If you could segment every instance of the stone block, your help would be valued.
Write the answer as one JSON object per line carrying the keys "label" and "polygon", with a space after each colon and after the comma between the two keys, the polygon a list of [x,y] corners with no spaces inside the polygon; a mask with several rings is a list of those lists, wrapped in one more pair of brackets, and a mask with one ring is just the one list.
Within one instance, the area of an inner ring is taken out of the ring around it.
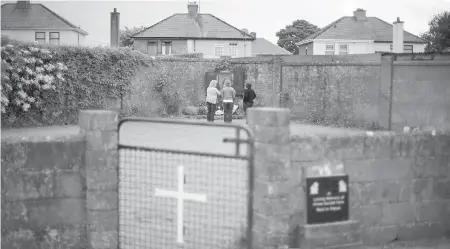
{"label": "stone block", "polygon": [[323,160],[325,157],[325,147],[324,142],[322,137],[318,136],[304,136],[300,137],[298,136],[292,139],[291,146],[291,155],[292,161],[308,161]]}
{"label": "stone block", "polygon": [[403,202],[401,203],[385,203],[381,205],[383,217],[382,217],[381,221],[383,225],[395,225],[414,222],[417,220],[415,212],[415,207],[409,202]]}
{"label": "stone block", "polygon": [[395,154],[394,145],[395,147],[394,140],[394,135],[391,133],[381,133],[376,132],[374,136],[367,136],[364,141],[364,153],[365,157],[370,158],[390,158]]}
{"label": "stone block", "polygon": [[450,156],[414,156],[410,157],[412,169],[414,174],[414,178],[434,177],[438,178],[447,177],[450,175]]}
{"label": "stone block", "polygon": [[256,142],[264,143],[269,144],[289,144],[290,140],[290,132],[288,127],[286,126],[276,127],[272,127],[259,125],[255,124],[257,125],[250,125],[250,127],[253,133]]}
{"label": "stone block", "polygon": [[16,249],[41,249],[35,237],[35,233],[31,230],[27,229],[21,229],[17,230],[6,230],[4,234],[2,231],[1,246],[1,248]]}
{"label": "stone block", "polygon": [[85,131],[92,130],[105,130],[110,131],[117,130],[118,126],[118,117],[117,113],[113,111],[101,110],[81,110],[79,113],[79,125],[81,129]]}
{"label": "stone block", "polygon": [[444,199],[449,200],[450,198],[450,178],[445,178],[441,179],[435,179],[434,182],[433,193],[436,198],[440,199]]}
{"label": "stone block", "polygon": [[430,222],[410,223],[402,224],[398,226],[397,234],[398,240],[403,241],[409,241],[414,240],[416,241],[426,239],[440,239],[448,235],[449,230],[445,227],[446,220],[441,222]]}
{"label": "stone block", "polygon": [[[85,148],[84,141],[54,141],[32,142],[28,143],[27,149],[25,169],[34,171],[55,170],[78,170],[83,167],[83,163]],[[44,157],[41,155],[47,155]]]}
{"label": "stone block", "polygon": [[40,248],[48,248],[69,249],[82,249],[87,248],[86,230],[84,226],[73,226],[68,225],[64,226],[59,226],[55,228],[48,228],[44,230],[39,231],[38,235],[40,243]]}
{"label": "stone block", "polygon": [[2,193],[3,197],[7,200],[22,200],[52,197],[53,195],[54,184],[53,173],[50,172],[46,173],[20,172],[20,171],[14,174],[10,173],[3,176],[2,183]]}
{"label": "stone block", "polygon": [[361,242],[360,224],[356,221],[346,221],[344,222],[340,222],[323,224],[311,225],[305,225],[301,227],[300,232],[300,248],[324,248],[341,246],[351,244],[357,244]]}
{"label": "stone block", "polygon": [[80,225],[84,224],[86,218],[85,201],[81,199],[52,199],[48,200],[38,200],[26,203],[26,208],[28,211],[28,220],[30,224],[37,229],[42,229],[48,226],[69,225]]}
{"label": "stone block", "polygon": [[368,205],[380,203],[389,203],[406,201],[410,201],[412,198],[412,189],[413,185],[412,180],[401,181],[403,182],[391,181],[364,182],[358,182],[354,183],[359,190],[360,196],[360,200],[361,205]]}
{"label": "stone block", "polygon": [[117,149],[110,149],[112,150],[104,151],[96,151],[95,153],[91,152],[87,152],[85,156],[85,160],[86,170],[100,171],[105,170],[116,170],[118,169],[119,161],[119,157]]}
{"label": "stone block", "polygon": [[398,238],[397,233],[398,229],[397,226],[383,226],[379,227],[373,227],[363,228],[361,231],[363,244],[367,246],[376,246],[384,244],[386,244],[395,240]]}
{"label": "stone block", "polygon": [[85,191],[86,185],[84,179],[79,172],[58,172],[55,176],[55,197],[64,198],[64,197],[71,198],[82,197],[85,195]]}
{"label": "stone block", "polygon": [[93,131],[87,131],[85,135],[86,135],[86,145],[87,153],[93,153],[95,154],[99,152],[108,152],[112,150],[117,150],[118,140],[118,133],[116,130],[110,131],[95,130]]}
{"label": "stone block", "polygon": [[117,168],[109,167],[110,166],[98,170],[86,169],[86,175],[87,189],[92,190],[117,190],[118,188],[118,172]]}
{"label": "stone block", "polygon": [[325,157],[330,160],[335,160],[356,159],[360,159],[365,157],[364,152],[364,146],[365,136],[357,135],[350,135],[348,136],[330,136],[326,137],[324,142],[325,152]]}
{"label": "stone block", "polygon": [[396,158],[392,159],[375,159],[359,160],[345,161],[344,166],[352,182],[363,181],[373,181],[394,180],[413,179],[413,172],[411,169],[411,163],[409,159],[403,158]]}
{"label": "stone block", "polygon": [[437,143],[436,138],[430,134],[406,134],[402,136],[401,147],[401,154],[403,157],[420,156],[434,156]]}
{"label": "stone block", "polygon": [[435,155],[450,155],[450,133],[446,132],[448,133],[442,133],[438,134],[435,138],[436,140]]}
{"label": "stone block", "polygon": [[420,202],[425,201],[434,200],[438,199],[436,195],[434,193],[434,179],[432,178],[420,178],[422,179],[417,179],[413,180],[413,185],[412,189],[413,193],[413,198],[415,202]]}
{"label": "stone block", "polygon": [[88,234],[88,240],[90,243],[90,248],[95,249],[105,249],[118,248],[118,231],[89,231]]}
{"label": "stone block", "polygon": [[289,126],[290,122],[290,110],[282,108],[250,108],[247,113],[247,120],[249,125],[256,125],[273,127],[280,126]]}
{"label": "stone block", "polygon": [[416,206],[416,213],[417,221],[420,222],[437,222],[442,221],[443,216],[444,217],[449,217],[450,219],[450,216],[445,216],[450,214],[447,210],[448,210],[448,205],[450,202],[448,201],[428,201],[424,202],[418,203],[414,206]]}
{"label": "stone block", "polygon": [[89,210],[87,215],[88,219],[88,230],[91,231],[114,231],[118,229],[118,223],[119,215],[118,210]]}
{"label": "stone block", "polygon": [[26,207],[23,202],[18,201],[12,202],[7,202],[3,201],[2,204],[1,215],[2,229],[8,231],[14,231],[20,229],[25,229],[29,228],[28,220],[27,211]]}
{"label": "stone block", "polygon": [[350,218],[354,220],[358,220],[360,223],[362,228],[363,227],[371,227],[379,225],[382,218],[382,213],[381,206],[379,205],[365,205],[367,206],[363,206],[352,208],[350,211]]}
{"label": "stone block", "polygon": [[87,204],[87,209],[90,210],[117,210],[118,206],[118,194],[117,190],[88,190],[86,194]]}

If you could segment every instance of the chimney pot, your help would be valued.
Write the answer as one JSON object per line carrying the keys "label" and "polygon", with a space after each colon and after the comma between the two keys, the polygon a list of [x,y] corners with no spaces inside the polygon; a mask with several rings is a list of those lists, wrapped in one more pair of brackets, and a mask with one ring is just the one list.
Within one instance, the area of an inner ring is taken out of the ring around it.
{"label": "chimney pot", "polygon": [[117,11],[117,8],[114,8],[114,13],[118,12]]}
{"label": "chimney pot", "polygon": [[195,2],[188,2],[188,6],[187,4],[188,9],[188,13],[190,17],[195,18],[197,17],[198,11],[198,4]]}
{"label": "chimney pot", "polygon": [[367,11],[361,8],[358,8],[357,10],[353,12],[354,16],[357,21],[360,21],[367,20],[366,12]]}

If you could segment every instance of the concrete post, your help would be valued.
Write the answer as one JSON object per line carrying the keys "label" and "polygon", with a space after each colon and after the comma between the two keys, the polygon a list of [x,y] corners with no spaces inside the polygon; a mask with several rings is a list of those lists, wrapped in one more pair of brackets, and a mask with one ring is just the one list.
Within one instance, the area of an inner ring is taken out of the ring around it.
{"label": "concrete post", "polygon": [[255,167],[254,212],[253,242],[254,248],[280,248],[288,246],[289,242],[289,222],[290,216],[289,211],[289,194],[290,190],[288,181],[290,172],[290,132],[289,128],[290,120],[290,110],[278,108],[249,108],[247,116],[247,122],[254,135],[255,141]]}
{"label": "concrete post", "polygon": [[79,125],[82,133],[85,137],[86,146],[85,159],[87,191],[86,190],[87,230],[87,237],[89,249],[105,249],[118,248],[118,165],[119,161],[117,148],[118,146],[118,116],[116,112],[99,110],[88,110],[84,111],[80,111],[79,120]]}

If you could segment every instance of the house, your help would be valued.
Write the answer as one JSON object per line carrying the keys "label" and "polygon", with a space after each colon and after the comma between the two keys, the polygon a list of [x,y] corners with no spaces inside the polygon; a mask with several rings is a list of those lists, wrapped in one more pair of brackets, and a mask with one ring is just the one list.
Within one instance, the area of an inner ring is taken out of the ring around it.
{"label": "house", "polygon": [[198,4],[194,2],[189,2],[187,6],[189,12],[175,14],[132,36],[134,40],[134,49],[153,56],[158,55],[180,54],[193,53],[203,53],[204,58],[220,58],[221,56],[240,57],[248,57],[252,55],[252,44],[255,38],[249,34],[247,30],[240,30],[211,14],[198,13]]}
{"label": "house", "polygon": [[255,37],[255,40],[253,41],[252,48],[252,56],[256,57],[257,56],[264,56],[283,55],[292,55],[292,53],[272,43],[264,38],[258,38],[256,37],[256,33],[252,32],[251,35]]}
{"label": "house", "polygon": [[[378,52],[416,53],[424,52],[426,41],[417,36],[403,30],[403,23],[399,19],[392,24],[384,21],[376,17],[366,17],[366,10],[361,9],[357,9],[352,16],[345,16],[338,19],[319,31],[303,40],[298,43],[300,55],[322,55],[357,54],[370,54]],[[394,49],[395,44],[402,44],[398,49]]]}
{"label": "house", "polygon": [[65,19],[42,4],[38,4],[30,3],[30,1],[17,1],[17,3],[6,3],[1,6],[1,27],[2,35],[8,36],[12,39],[20,41],[29,42],[35,41],[41,44],[70,45],[82,45],[88,33]]}

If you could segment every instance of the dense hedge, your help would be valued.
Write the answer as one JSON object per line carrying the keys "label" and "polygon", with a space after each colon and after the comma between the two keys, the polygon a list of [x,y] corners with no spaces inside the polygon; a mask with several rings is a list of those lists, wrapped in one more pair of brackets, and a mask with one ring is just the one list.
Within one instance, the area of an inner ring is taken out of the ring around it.
{"label": "dense hedge", "polygon": [[[2,48],[2,75],[15,75],[20,68],[25,54],[33,53],[48,52],[45,62],[50,65],[61,65],[67,69],[61,72],[63,80],[54,83],[54,91],[38,91],[41,103],[26,110],[13,105],[6,106],[2,118],[2,126],[13,127],[36,125],[62,124],[77,123],[78,110],[90,108],[107,108],[110,103],[120,103],[120,98],[129,91],[130,85],[133,77],[140,68],[151,66],[153,62],[151,58],[139,52],[126,48],[111,48],[97,47],[93,48],[85,47],[57,46],[44,46],[31,43],[22,43],[12,42]],[[20,78],[2,78],[2,94],[7,95],[8,84],[15,89],[24,84]],[[35,79],[37,65],[30,63],[28,75],[34,75]],[[15,56],[6,55],[7,51]],[[40,54],[32,60],[39,59]],[[2,108],[5,107],[2,101]],[[34,93],[36,89],[31,89]]]}

